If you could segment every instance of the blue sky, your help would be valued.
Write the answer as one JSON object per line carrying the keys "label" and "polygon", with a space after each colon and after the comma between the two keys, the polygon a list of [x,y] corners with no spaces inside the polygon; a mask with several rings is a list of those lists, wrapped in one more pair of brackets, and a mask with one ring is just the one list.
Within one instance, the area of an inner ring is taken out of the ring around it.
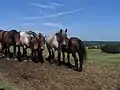
{"label": "blue sky", "polygon": [[103,40],[116,41],[120,40],[120,0],[0,0],[0,29],[15,29],[23,31],[24,30],[32,30],[34,31],[43,33],[45,35],[49,34],[61,28],[66,29],[67,27],[68,31],[68,36],[72,37],[73,36],[79,37],[80,39],[85,40]]}

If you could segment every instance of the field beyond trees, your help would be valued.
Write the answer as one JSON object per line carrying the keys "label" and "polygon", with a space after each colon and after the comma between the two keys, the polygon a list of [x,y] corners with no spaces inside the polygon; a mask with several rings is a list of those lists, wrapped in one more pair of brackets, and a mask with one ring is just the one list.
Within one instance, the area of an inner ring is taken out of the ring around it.
{"label": "field beyond trees", "polygon": [[[38,63],[29,62],[24,62],[20,63],[17,61],[2,59],[0,59],[0,86],[6,90],[119,90],[120,86],[120,54],[109,54],[101,52],[101,50],[99,49],[87,49],[88,56],[88,60],[87,61],[84,65],[84,71],[80,73],[70,69],[65,66],[56,66],[54,63],[51,67],[47,61],[46,60],[44,64]],[[72,57],[71,58],[71,62],[74,64]],[[47,55],[45,50],[45,52],[45,58]]]}

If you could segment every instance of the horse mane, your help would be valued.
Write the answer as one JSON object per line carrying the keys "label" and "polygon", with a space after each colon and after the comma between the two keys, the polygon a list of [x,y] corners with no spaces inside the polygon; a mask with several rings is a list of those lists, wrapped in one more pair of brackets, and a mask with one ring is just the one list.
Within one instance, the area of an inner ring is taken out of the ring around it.
{"label": "horse mane", "polygon": [[69,38],[67,37],[65,38],[69,40]]}
{"label": "horse mane", "polygon": [[60,32],[60,30],[62,30],[61,28],[59,31],[58,29],[55,33],[55,34],[59,34]]}
{"label": "horse mane", "polygon": [[9,31],[13,31],[17,33],[18,33],[17,30],[13,29]]}
{"label": "horse mane", "polygon": [[32,31],[28,31],[27,34],[32,35],[35,37],[38,35],[36,33]]}

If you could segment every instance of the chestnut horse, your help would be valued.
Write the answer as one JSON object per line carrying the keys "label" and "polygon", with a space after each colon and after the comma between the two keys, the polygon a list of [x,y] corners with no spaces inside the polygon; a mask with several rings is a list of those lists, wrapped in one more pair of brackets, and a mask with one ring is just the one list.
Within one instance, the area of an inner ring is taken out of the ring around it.
{"label": "chestnut horse", "polygon": [[[75,70],[81,72],[82,70],[84,60],[86,60],[86,51],[84,43],[78,38],[74,37],[71,37],[69,40],[66,36],[66,39],[67,45],[64,45],[62,48],[63,59],[63,63],[65,63],[65,51],[67,54],[67,58],[68,60],[67,65],[70,65],[70,55],[71,53],[74,59],[75,63],[74,71]],[[78,54],[79,60],[80,65],[78,69],[78,59],[76,54]]]}

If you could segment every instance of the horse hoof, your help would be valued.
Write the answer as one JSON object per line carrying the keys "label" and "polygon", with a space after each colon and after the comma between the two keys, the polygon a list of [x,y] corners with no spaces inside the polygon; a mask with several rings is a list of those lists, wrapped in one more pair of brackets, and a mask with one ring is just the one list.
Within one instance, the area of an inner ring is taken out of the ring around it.
{"label": "horse hoof", "polygon": [[82,69],[77,70],[80,72],[82,72]]}
{"label": "horse hoof", "polygon": [[3,53],[2,57],[6,56],[4,55]]}
{"label": "horse hoof", "polygon": [[23,60],[26,62],[27,62],[27,60]]}
{"label": "horse hoof", "polygon": [[7,60],[10,60],[10,58],[7,58]]}
{"label": "horse hoof", "polygon": [[32,59],[29,59],[29,61],[32,61]]}
{"label": "horse hoof", "polygon": [[18,58],[13,59],[16,61],[17,59]]}
{"label": "horse hoof", "polygon": [[78,71],[80,70],[76,67],[72,68],[76,71]]}

